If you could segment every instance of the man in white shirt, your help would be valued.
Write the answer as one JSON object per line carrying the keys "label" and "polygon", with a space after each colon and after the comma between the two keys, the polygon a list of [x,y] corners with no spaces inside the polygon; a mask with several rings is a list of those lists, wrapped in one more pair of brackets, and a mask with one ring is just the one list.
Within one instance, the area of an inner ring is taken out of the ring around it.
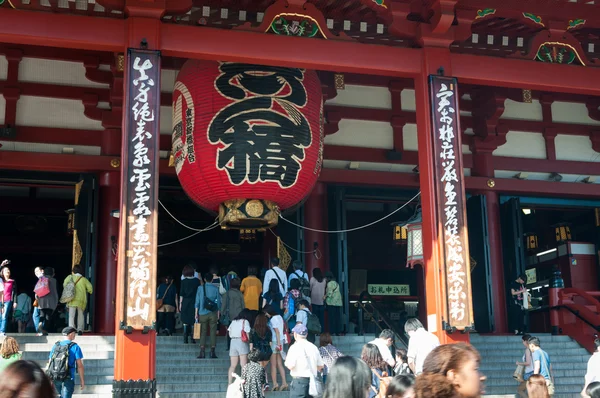
{"label": "man in white shirt", "polygon": [[288,285],[290,284],[291,280],[296,279],[303,278],[307,281],[309,281],[309,278],[307,273],[303,271],[303,267],[301,262],[297,260],[295,260],[292,264],[294,271],[289,275],[288,280]]}
{"label": "man in white shirt", "polygon": [[585,375],[585,384],[581,394],[584,397],[588,397],[586,390],[589,384],[593,382],[600,381],[600,339],[596,339],[594,342],[595,344],[596,350],[588,361],[586,374]]}
{"label": "man in white shirt", "polygon": [[440,345],[439,340],[437,336],[425,330],[423,326],[419,320],[415,318],[407,319],[405,326],[405,331],[410,337],[407,354],[409,367],[415,375],[422,374],[423,364],[428,354],[434,349]]}
{"label": "man in white shirt", "polygon": [[310,398],[309,392],[310,380],[311,377],[316,377],[317,373],[323,369],[324,363],[320,355],[318,348],[307,340],[308,330],[303,324],[297,324],[292,330],[296,342],[289,348],[285,362],[285,366],[288,368],[293,379],[290,389],[289,398]]}
{"label": "man in white shirt", "polygon": [[263,284],[263,296],[267,293],[270,283],[272,279],[276,279],[278,282],[278,284],[283,298],[287,292],[288,288],[287,277],[285,271],[279,268],[279,258],[272,258],[270,264],[270,269],[266,272]]}
{"label": "man in white shirt", "polygon": [[378,338],[369,343],[377,346],[382,357],[387,364],[393,369],[395,365],[395,360],[391,352],[390,348],[394,343],[394,334],[392,330],[388,329],[383,329]]}

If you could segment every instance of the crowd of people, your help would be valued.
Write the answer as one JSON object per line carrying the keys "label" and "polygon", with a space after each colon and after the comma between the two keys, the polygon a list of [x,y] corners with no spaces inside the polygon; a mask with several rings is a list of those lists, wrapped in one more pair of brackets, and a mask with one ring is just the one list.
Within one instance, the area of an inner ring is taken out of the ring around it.
{"label": "crowd of people", "polygon": [[72,273],[64,279],[62,286],[62,294],[59,294],[59,285],[55,277],[54,267],[36,267],[33,271],[37,279],[33,292],[27,292],[22,286],[18,286],[15,280],[11,278],[10,260],[4,260],[0,266],[0,336],[4,336],[13,324],[12,330],[21,333],[31,331],[40,336],[62,329],[61,323],[77,329],[78,334],[82,334],[85,329],[85,311],[87,307],[88,297],[93,291],[92,283],[83,275],[82,267],[77,265],[72,268]]}

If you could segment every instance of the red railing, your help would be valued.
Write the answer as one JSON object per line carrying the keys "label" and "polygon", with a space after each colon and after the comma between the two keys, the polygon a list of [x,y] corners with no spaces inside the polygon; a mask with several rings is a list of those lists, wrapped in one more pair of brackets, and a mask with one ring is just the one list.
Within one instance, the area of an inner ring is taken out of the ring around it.
{"label": "red railing", "polygon": [[561,289],[556,289],[557,304],[550,310],[555,313],[551,317],[552,324],[557,323],[557,326],[562,329],[562,333],[570,336],[589,351],[594,352],[596,348],[594,342],[595,337],[600,329],[600,301],[595,297],[600,297],[600,292],[595,291],[591,292],[587,292],[576,288],[565,288]]}

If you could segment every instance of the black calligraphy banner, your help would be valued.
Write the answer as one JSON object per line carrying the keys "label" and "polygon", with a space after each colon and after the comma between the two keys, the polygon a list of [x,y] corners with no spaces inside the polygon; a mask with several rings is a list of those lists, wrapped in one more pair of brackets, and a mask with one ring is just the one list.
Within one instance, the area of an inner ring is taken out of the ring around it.
{"label": "black calligraphy banner", "polygon": [[160,53],[156,51],[128,50],[128,57],[126,102],[125,102],[121,173],[122,180],[119,266],[120,274],[118,281],[123,302],[120,318],[121,328],[130,328],[138,330],[153,327],[155,320],[157,233],[158,214],[157,209],[159,176],[158,167],[159,158],[160,66]]}
{"label": "black calligraphy banner", "polygon": [[467,329],[473,327],[472,301],[465,203],[465,197],[459,105],[459,96],[457,88],[457,79],[440,76],[430,76],[430,98],[432,105],[432,124],[434,143],[434,158],[437,202],[437,209],[443,230],[443,240],[442,245],[444,256],[449,327],[459,330]]}

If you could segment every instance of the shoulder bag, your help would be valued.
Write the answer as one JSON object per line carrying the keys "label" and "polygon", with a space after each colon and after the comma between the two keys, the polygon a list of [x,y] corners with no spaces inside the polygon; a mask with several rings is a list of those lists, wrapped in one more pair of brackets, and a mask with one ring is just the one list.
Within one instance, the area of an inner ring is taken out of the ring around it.
{"label": "shoulder bag", "polygon": [[249,342],[249,338],[247,333],[244,329],[245,325],[245,321],[244,319],[242,323],[241,334],[241,341],[245,343],[247,343]]}
{"label": "shoulder bag", "polygon": [[281,286],[284,291],[285,291],[285,286],[278,275],[278,273],[274,270],[276,269],[271,269],[271,270],[275,275]]}
{"label": "shoulder bag", "polygon": [[[309,395],[314,398],[321,398],[323,395],[323,380],[319,373],[317,368],[317,372],[315,375],[311,372],[309,384]],[[312,367],[312,364],[310,358],[304,350],[305,357],[309,366]]]}
{"label": "shoulder bag", "polygon": [[67,283],[67,284],[64,289],[60,299],[60,302],[64,304],[71,302],[75,297],[76,287],[77,283],[84,277],[80,276],[77,280],[78,281],[73,282],[73,277],[71,274],[71,281]]}
{"label": "shoulder bag", "polygon": [[204,298],[204,309],[205,309],[211,312],[214,312],[218,310],[218,306],[216,302],[208,298],[206,294],[206,282],[203,286]]}
{"label": "shoulder bag", "polygon": [[156,306],[156,308],[157,310],[163,307],[163,305],[164,299],[169,290],[172,285],[173,282],[171,282],[167,288],[161,299],[157,299]]}

